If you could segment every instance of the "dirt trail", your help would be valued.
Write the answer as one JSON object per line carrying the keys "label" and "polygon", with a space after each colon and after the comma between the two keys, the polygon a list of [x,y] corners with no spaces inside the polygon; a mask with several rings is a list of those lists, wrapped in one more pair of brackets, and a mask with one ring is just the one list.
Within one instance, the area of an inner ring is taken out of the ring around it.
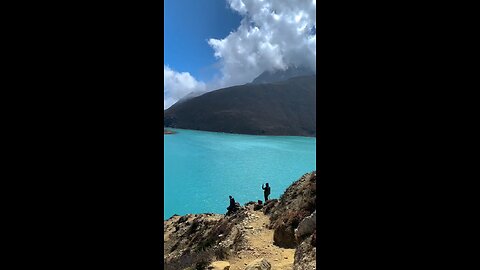
{"label": "dirt trail", "polygon": [[230,270],[243,270],[247,264],[256,259],[264,258],[270,262],[272,266],[271,270],[291,270],[293,266],[295,249],[285,249],[273,245],[273,230],[267,229],[266,227],[269,223],[269,217],[265,215],[260,211],[248,210],[249,217],[245,222],[243,228],[248,242],[246,250],[239,251],[238,257],[234,255],[228,259],[231,265]]}

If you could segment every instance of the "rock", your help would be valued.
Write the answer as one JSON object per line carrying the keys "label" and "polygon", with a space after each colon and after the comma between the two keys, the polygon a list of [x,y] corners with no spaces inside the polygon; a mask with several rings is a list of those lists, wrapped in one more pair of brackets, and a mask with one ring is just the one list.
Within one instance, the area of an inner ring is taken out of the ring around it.
{"label": "rock", "polygon": [[295,229],[295,236],[297,240],[301,240],[304,236],[308,236],[312,234],[316,228],[316,211],[314,211],[311,215],[303,219],[300,223],[297,229]]}
{"label": "rock", "polygon": [[230,268],[230,263],[226,261],[214,261],[216,262],[212,262],[207,268],[207,269],[212,270],[229,270]]}
{"label": "rock", "polygon": [[275,228],[274,233],[274,244],[280,247],[285,248],[294,248],[296,245],[296,241],[293,228],[290,226],[285,225],[287,224],[282,223]]}
{"label": "rock", "polygon": [[312,237],[313,239],[313,235],[308,237],[300,243],[300,245],[296,248],[294,256],[294,261],[293,270],[315,269],[316,261],[316,248],[314,247],[310,244],[311,240]]}
{"label": "rock", "polygon": [[277,199],[273,199],[271,200],[267,201],[269,202],[264,203],[263,212],[265,214],[269,214],[274,207],[278,204],[279,200]]}
{"label": "rock", "polygon": [[271,265],[265,258],[262,258],[255,260],[250,263],[246,266],[244,270],[271,270]]}
{"label": "rock", "polygon": [[[257,200],[259,201],[255,204],[254,203],[253,210],[256,211],[261,210],[263,207],[264,206],[261,200]],[[253,215],[253,216],[257,217],[254,215]]]}
{"label": "rock", "polygon": [[245,229],[253,229],[253,226],[245,226]]}
{"label": "rock", "polygon": [[189,218],[187,216],[183,216],[179,218],[178,222],[179,224],[184,222]]}
{"label": "rock", "polygon": [[255,203],[254,201],[249,201],[249,202],[245,204],[245,206],[252,205],[256,204]]}

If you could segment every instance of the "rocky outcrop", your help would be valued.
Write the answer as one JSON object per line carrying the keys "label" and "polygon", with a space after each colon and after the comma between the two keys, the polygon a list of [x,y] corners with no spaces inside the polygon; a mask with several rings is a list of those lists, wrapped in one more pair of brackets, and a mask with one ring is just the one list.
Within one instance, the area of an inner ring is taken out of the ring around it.
{"label": "rocky outcrop", "polygon": [[[295,248],[298,244],[295,235],[295,231],[304,218],[308,217],[315,211],[316,207],[315,201],[316,199],[316,172],[312,172],[304,175],[297,181],[292,184],[284,193],[280,198],[279,202],[274,204],[269,211],[270,213],[270,228],[275,230],[274,233],[274,244],[286,248]],[[267,204],[264,208],[268,208]]]}
{"label": "rocky outcrop", "polygon": [[247,216],[245,208],[240,208],[236,213],[230,216],[226,216],[217,214],[205,214],[187,215],[182,217],[174,216],[164,222],[164,268],[174,270],[194,268],[205,269],[213,261],[221,261],[227,258],[231,253],[241,249],[245,241],[242,232],[237,225],[241,223]]}
{"label": "rocky outcrop", "polygon": [[[289,266],[296,270],[307,269],[315,269],[316,257],[316,207],[315,203],[316,171],[303,176],[291,185],[279,199],[272,199],[264,203],[260,201],[250,202],[231,215],[227,216],[219,214],[191,214],[183,216],[174,215],[164,222],[164,268],[169,270],[196,269],[226,270],[232,267],[238,269],[238,259],[244,259],[246,253],[254,256],[241,263],[241,268],[246,270],[261,269],[271,269],[272,265],[265,258],[269,259],[274,264],[279,263],[284,257],[272,258],[271,253],[261,253],[268,250],[268,246],[273,247],[295,248],[295,254],[291,251]],[[252,242],[260,230],[269,230],[274,230],[272,239],[272,232],[269,231],[269,244],[258,249],[258,240]],[[254,261],[249,261],[260,256],[264,258]],[[256,223],[251,223],[259,218],[264,219]]]}
{"label": "rocky outcrop", "polygon": [[269,200],[264,204],[263,211],[264,214],[270,214],[271,211],[276,207],[278,203],[278,199],[271,199],[273,200]]}
{"label": "rocky outcrop", "polygon": [[297,246],[295,253],[293,270],[316,270],[316,247],[312,245],[313,241],[314,235],[311,235]]}
{"label": "rocky outcrop", "polygon": [[316,171],[303,176],[289,187],[281,197],[279,203],[272,207],[270,219],[271,223],[271,228],[275,230],[274,235],[274,244],[285,247],[296,247],[293,268],[295,270],[311,270],[316,269],[316,175]]}
{"label": "rocky outcrop", "polygon": [[245,268],[245,270],[271,270],[271,265],[266,259],[262,258],[255,260],[248,264]]}

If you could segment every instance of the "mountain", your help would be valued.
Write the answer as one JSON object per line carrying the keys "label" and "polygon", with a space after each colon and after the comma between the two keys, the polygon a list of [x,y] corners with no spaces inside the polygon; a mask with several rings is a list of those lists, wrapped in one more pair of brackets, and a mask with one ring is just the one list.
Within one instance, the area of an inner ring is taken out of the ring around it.
{"label": "mountain", "polygon": [[252,81],[252,84],[272,83],[274,82],[283,81],[294,77],[315,75],[315,72],[308,68],[304,67],[290,67],[285,70],[265,71]]}
{"label": "mountain", "polygon": [[186,95],[176,102],[178,104],[179,104],[192,98],[197,97],[206,93],[208,92],[206,91],[197,91],[195,92],[191,92]]}
{"label": "mountain", "polygon": [[264,80],[261,74],[253,83],[225,88],[206,93],[200,96],[191,98],[180,103],[175,104],[164,112],[164,126],[167,127],[220,132],[260,135],[316,136],[316,75],[294,77],[283,81],[277,81],[269,83],[257,83]]}

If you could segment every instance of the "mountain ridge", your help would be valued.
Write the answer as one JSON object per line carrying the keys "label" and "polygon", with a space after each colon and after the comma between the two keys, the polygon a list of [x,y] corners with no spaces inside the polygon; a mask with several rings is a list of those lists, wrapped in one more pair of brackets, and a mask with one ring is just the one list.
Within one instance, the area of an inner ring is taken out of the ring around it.
{"label": "mountain ridge", "polygon": [[312,70],[306,67],[301,66],[299,67],[289,67],[285,70],[275,70],[271,71],[267,70],[262,73],[251,82],[251,84],[274,83],[274,82],[283,81],[287,80],[291,78],[303,76],[309,76],[317,74]]}
{"label": "mountain ridge", "polygon": [[316,136],[316,75],[295,77],[287,80],[270,83],[238,85],[217,90],[187,100],[179,104],[175,104],[164,112],[164,127],[243,134],[262,135],[307,136]]}

